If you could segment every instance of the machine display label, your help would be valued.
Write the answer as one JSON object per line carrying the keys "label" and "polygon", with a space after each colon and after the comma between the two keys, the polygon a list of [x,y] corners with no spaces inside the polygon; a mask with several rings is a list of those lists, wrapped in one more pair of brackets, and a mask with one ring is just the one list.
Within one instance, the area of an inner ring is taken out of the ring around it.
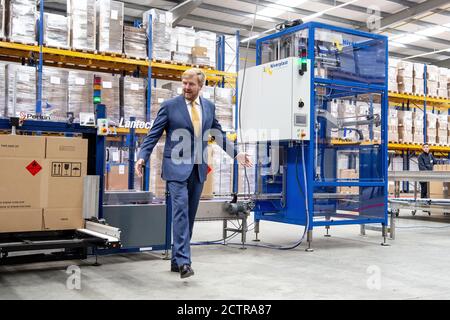
{"label": "machine display label", "polygon": [[296,114],[295,117],[295,125],[298,126],[307,126],[307,115]]}

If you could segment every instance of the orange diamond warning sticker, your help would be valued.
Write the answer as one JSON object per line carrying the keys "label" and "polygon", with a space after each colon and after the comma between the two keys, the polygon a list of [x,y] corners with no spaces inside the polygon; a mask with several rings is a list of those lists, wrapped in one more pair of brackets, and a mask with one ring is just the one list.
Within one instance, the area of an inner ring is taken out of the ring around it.
{"label": "orange diamond warning sticker", "polygon": [[34,161],[29,164],[26,168],[30,173],[34,176],[39,173],[42,169],[42,168],[37,161],[34,160]]}
{"label": "orange diamond warning sticker", "polygon": [[207,169],[207,174],[209,174],[212,170],[212,169],[208,164]]}

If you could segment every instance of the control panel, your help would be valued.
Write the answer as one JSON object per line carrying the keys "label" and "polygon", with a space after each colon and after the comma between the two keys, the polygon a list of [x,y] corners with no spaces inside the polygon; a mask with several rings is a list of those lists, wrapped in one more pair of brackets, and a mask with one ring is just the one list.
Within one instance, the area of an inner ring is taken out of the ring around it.
{"label": "control panel", "polygon": [[310,100],[311,86],[311,71],[310,60],[305,58],[291,57],[288,58],[248,68],[244,77],[243,70],[239,74],[239,80],[242,96],[240,116],[242,138],[244,142],[310,140],[310,114],[311,104]]}

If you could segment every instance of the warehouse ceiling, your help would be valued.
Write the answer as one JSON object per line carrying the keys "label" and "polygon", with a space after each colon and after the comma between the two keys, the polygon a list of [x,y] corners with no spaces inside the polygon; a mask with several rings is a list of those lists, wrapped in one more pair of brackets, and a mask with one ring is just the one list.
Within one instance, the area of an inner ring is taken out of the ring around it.
{"label": "warehouse ceiling", "polygon": [[[450,67],[450,0],[338,0],[202,0],[125,0],[125,23],[132,23],[137,19],[142,19],[142,13],[151,8],[156,8],[174,11],[177,23],[181,26],[190,26],[219,33],[234,34],[239,30],[242,40],[261,33],[269,34],[276,24],[288,20],[301,18],[307,21],[311,20],[343,27],[369,31],[386,35],[390,37],[389,48],[391,57],[395,57]],[[65,0],[49,0],[44,3],[46,9],[56,12],[65,12]],[[244,47],[248,44],[244,42],[240,45]]]}

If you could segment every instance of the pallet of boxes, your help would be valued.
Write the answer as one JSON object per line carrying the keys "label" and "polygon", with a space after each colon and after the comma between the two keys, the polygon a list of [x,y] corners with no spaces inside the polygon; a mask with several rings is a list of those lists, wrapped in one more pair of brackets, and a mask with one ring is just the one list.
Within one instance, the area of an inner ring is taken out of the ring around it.
{"label": "pallet of boxes", "polygon": [[88,145],[86,139],[36,136],[8,135],[0,135],[0,175],[2,179],[0,186],[0,232],[23,232],[68,230],[84,228],[83,209],[83,180],[87,173],[87,151]]}
{"label": "pallet of boxes", "polygon": [[398,129],[398,136],[399,142],[404,143],[413,143],[414,141],[413,128],[413,113],[410,111],[397,111]]}
{"label": "pallet of boxes", "polygon": [[420,110],[416,110],[416,111],[412,113],[413,125],[413,139],[414,143],[419,144],[423,144],[424,142],[424,115],[422,111]]}
{"label": "pallet of boxes", "polygon": [[398,92],[404,94],[412,94],[414,93],[413,89],[414,83],[414,64],[409,62],[403,61],[399,61],[397,67],[397,76]]}
{"label": "pallet of boxes", "polygon": [[398,142],[399,140],[398,127],[398,111],[394,109],[390,108],[388,112],[389,112],[388,117],[388,141],[391,142]]}
{"label": "pallet of boxes", "polygon": [[427,112],[427,142],[431,144],[436,144],[437,142],[437,121],[438,117],[437,114],[431,112]]}

